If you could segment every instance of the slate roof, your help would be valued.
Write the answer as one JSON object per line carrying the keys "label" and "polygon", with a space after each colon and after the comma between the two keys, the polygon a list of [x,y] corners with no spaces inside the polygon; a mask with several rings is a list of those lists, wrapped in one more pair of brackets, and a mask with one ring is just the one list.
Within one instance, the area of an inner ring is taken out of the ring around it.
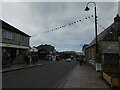
{"label": "slate roof", "polygon": [[[103,39],[111,30],[111,28],[118,27],[119,29],[120,23],[120,18],[118,14],[114,19],[114,23],[111,25],[98,35],[97,36],[97,40],[98,42],[103,40]],[[96,44],[96,38],[94,38],[94,40],[90,43],[88,47],[85,48],[87,48],[92,46]],[[117,23],[116,24],[116,22],[117,22]]]}
{"label": "slate roof", "polygon": [[118,54],[118,42],[108,41],[101,41],[103,42],[99,42],[101,54],[102,53],[114,54]]}
{"label": "slate roof", "polygon": [[18,33],[26,36],[31,37],[31,36],[23,32],[9,24],[0,19],[0,23],[2,23],[2,25],[0,27],[2,26],[3,29],[5,29]]}
{"label": "slate roof", "polygon": [[[111,25],[106,29],[98,35],[97,36],[97,41],[100,41],[107,35],[108,31],[109,33],[111,29],[110,29],[113,25],[114,23]],[[88,47],[92,46],[92,45],[96,44],[96,39],[95,37],[91,43],[90,43]]]}

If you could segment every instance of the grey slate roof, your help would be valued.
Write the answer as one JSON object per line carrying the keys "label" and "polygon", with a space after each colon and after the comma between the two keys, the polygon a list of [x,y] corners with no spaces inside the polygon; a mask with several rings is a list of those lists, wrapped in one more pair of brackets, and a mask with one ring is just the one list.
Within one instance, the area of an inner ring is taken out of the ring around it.
{"label": "grey slate roof", "polygon": [[[109,33],[111,29],[110,29],[113,25],[114,23],[111,25],[106,29],[98,35],[97,36],[97,41],[100,41],[107,35],[108,31]],[[96,44],[96,42],[95,37],[91,43],[90,43],[88,47],[92,46],[92,45]]]}
{"label": "grey slate roof", "polygon": [[102,53],[114,54],[118,54],[118,42],[108,41],[101,41],[103,42],[99,42],[101,54]]}

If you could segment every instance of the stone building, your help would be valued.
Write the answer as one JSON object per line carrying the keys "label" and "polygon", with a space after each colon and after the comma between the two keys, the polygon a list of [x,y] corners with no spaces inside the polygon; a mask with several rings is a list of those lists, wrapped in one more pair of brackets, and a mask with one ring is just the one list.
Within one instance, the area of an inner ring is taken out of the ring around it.
{"label": "stone building", "polygon": [[[98,35],[98,52],[100,56],[100,58],[99,56],[100,60],[113,60],[118,59],[118,37],[120,37],[120,17],[118,14],[114,19],[114,23],[111,24],[111,25]],[[95,60],[96,52],[95,53],[96,49],[96,44],[95,39],[84,49],[85,55],[87,60],[91,60],[89,59]]]}

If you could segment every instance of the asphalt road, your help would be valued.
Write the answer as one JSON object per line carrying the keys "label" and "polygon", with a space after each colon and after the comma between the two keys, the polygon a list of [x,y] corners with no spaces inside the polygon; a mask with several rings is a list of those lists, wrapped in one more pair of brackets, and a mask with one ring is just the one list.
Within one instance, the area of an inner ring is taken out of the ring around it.
{"label": "asphalt road", "polygon": [[77,62],[75,61],[70,62],[62,61],[56,62],[58,61],[49,61],[51,62],[47,62],[42,66],[35,67],[21,70],[15,71],[4,73],[2,75],[2,87],[5,88],[55,88],[59,85],[62,80],[64,80],[64,79],[77,64]]}

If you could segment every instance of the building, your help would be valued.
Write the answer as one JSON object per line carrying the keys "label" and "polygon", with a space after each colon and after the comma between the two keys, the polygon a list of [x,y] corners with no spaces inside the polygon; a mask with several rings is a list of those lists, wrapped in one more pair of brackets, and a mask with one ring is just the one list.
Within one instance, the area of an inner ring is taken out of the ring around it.
{"label": "building", "polygon": [[[98,48],[99,58],[98,62],[100,61],[101,63],[101,60],[107,60],[114,59],[112,60],[118,59],[118,51],[117,53],[118,47],[117,43],[118,41],[118,37],[120,37],[120,17],[118,14],[114,19],[114,23],[111,24],[111,25],[98,35]],[[96,52],[95,53],[96,49],[96,45],[95,38],[88,46],[84,48],[85,55],[87,60],[95,60]]]}
{"label": "building", "polygon": [[51,56],[55,54],[56,54],[56,50],[55,50],[54,46],[49,45],[45,44],[46,45],[40,45],[36,47],[38,51],[38,53],[40,57],[41,58],[45,59],[47,55],[48,56]]}
{"label": "building", "polygon": [[118,47],[118,42],[108,42],[110,41],[105,42],[107,41],[103,42],[105,41],[99,43],[100,46],[99,49],[100,47],[99,52],[101,55],[101,56],[102,69],[104,69],[105,72],[105,69],[109,68],[111,72],[118,71],[119,63]]}
{"label": "building", "polygon": [[60,52],[60,56],[62,59],[66,59],[71,58],[72,59],[76,58],[77,54],[75,51],[63,51],[65,52]]}
{"label": "building", "polygon": [[82,52],[85,57],[86,54],[85,49],[87,49],[85,48],[89,46],[89,44],[84,44],[82,47]]}
{"label": "building", "polygon": [[[11,63],[15,63],[15,62],[17,63],[24,62],[24,58],[23,60],[25,54],[27,54],[29,48],[29,44],[30,36],[16,28],[11,25],[7,23],[2,20],[0,20],[1,23],[2,21],[1,31],[2,29],[2,41],[0,43],[0,47],[2,47],[2,58],[3,66]],[[10,59],[8,59],[8,52],[10,55]]]}

